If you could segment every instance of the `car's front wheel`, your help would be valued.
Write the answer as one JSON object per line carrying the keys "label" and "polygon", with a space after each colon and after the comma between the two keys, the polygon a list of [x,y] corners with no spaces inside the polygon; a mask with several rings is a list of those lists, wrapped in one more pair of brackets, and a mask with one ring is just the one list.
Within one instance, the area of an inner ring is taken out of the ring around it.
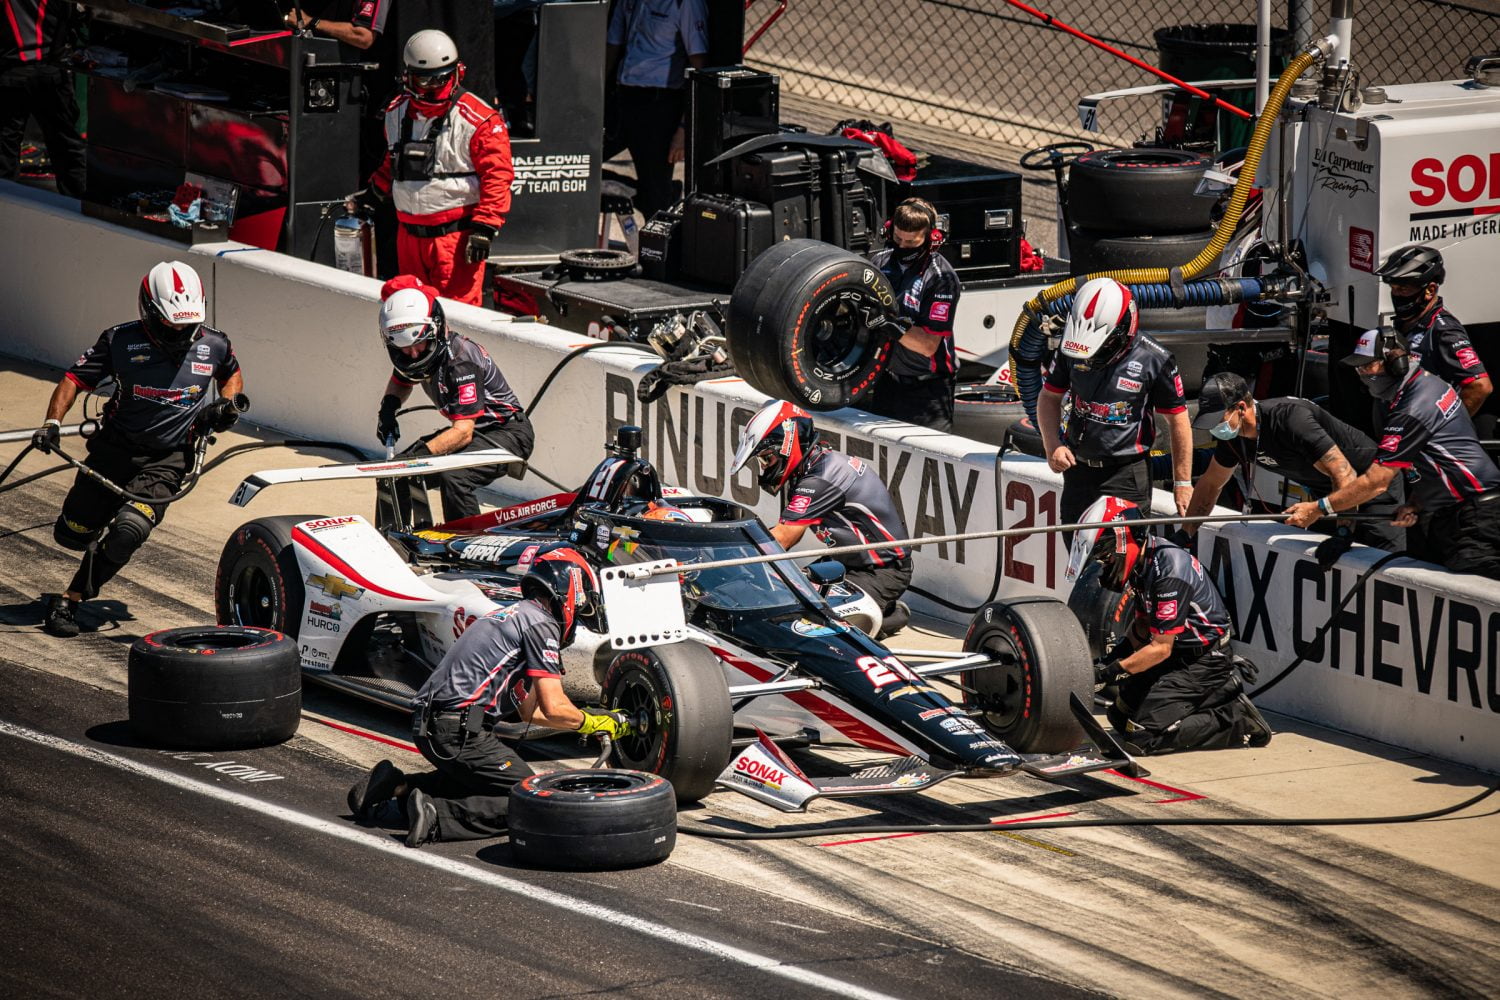
{"label": "car's front wheel", "polygon": [[1087,639],[1075,615],[1060,601],[1040,597],[995,601],[984,606],[972,620],[964,642],[965,651],[986,653],[995,665],[963,672],[964,703],[987,730],[1020,752],[1057,753],[1073,750],[1084,741],[1085,733],[1071,711],[1070,694],[1077,694],[1087,705],[1092,695],[1093,672]]}
{"label": "car's front wheel", "polygon": [[292,545],[292,529],[300,522],[315,519],[319,515],[297,515],[261,518],[247,522],[232,533],[220,555],[215,584],[215,608],[218,624],[275,629],[295,638],[298,634],[304,607],[304,584]]}

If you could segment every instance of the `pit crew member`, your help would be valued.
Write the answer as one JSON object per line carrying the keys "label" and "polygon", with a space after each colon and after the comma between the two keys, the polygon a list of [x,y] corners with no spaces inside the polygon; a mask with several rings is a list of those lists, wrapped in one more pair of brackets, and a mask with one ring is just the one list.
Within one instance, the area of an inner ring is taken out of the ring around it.
{"label": "pit crew member", "polygon": [[1229,649],[1232,624],[1222,598],[1196,558],[1173,542],[1152,535],[1141,525],[1141,510],[1132,502],[1107,495],[1094,502],[1082,516],[1082,522],[1108,522],[1102,527],[1078,530],[1073,536],[1066,579],[1076,580],[1090,562],[1102,562],[1101,582],[1113,591],[1134,590],[1136,619],[1128,634],[1096,664],[1096,684],[1118,686],[1118,696],[1106,711],[1113,726],[1124,734],[1129,752],[1147,755],[1174,751],[1266,746],[1274,733],[1243,691],[1242,669]]}
{"label": "pit crew member", "polygon": [[489,727],[496,723],[516,723],[618,738],[632,731],[624,712],[578,709],[563,690],[560,651],[572,643],[579,622],[604,632],[602,604],[595,574],[583,557],[565,543],[552,543],[537,554],[520,585],[525,599],[474,621],[457,640],[412,700],[417,747],[435,771],[407,775],[387,760],[380,761],[347,795],[351,812],[360,823],[370,823],[387,800],[402,799],[408,823],[407,847],[417,847],[428,842],[482,839],[505,833],[510,790],[534,771]]}
{"label": "pit crew member", "polygon": [[[1101,495],[1115,495],[1150,510],[1152,488],[1149,459],[1156,432],[1153,411],[1167,415],[1174,477],[1173,492],[1178,516],[1185,514],[1191,495],[1192,438],[1181,379],[1173,355],[1150,337],[1138,332],[1138,310],[1130,289],[1111,278],[1095,278],[1076,289],[1060,346],[1046,378],[1038,404],[1038,425],[1049,467],[1064,477],[1059,510],[1064,523],[1078,523],[1080,513]],[[1062,396],[1071,390],[1071,405],[1064,425]]]}
{"label": "pit crew member", "polygon": [[504,119],[495,109],[461,87],[464,69],[453,41],[441,31],[430,29],[414,33],[403,50],[403,90],[385,111],[386,156],[364,188],[348,198],[357,207],[373,215],[386,199],[393,199],[398,221],[397,262],[400,273],[417,275],[448,299],[481,305],[485,260],[510,207],[513,170],[509,138]]}
{"label": "pit crew member", "polygon": [[870,261],[885,274],[898,300],[898,321],[905,329],[891,348],[890,364],[881,375],[865,407],[869,412],[948,432],[952,431],[957,370],[953,333],[961,283],[951,264],[936,250],[942,241],[936,209],[924,199],[910,198],[898,204],[887,226],[887,248],[873,254]]}
{"label": "pit crew member", "polygon": [[78,635],[78,603],[92,599],[126,564],[160,522],[191,467],[199,435],[228,429],[239,416],[233,399],[243,391],[243,377],[227,336],[205,325],[206,301],[200,278],[190,265],[175,261],[156,264],[142,280],[138,294],[139,319],[107,329],[64,375],[51,394],[44,424],[33,434],[32,445],[45,453],[59,447],[61,419],[70,411],[79,391],[89,392],[111,377],[116,389],[104,409],[100,429],[88,439],[84,465],[139,499],[128,501],[80,471],[66,497],[54,528],[54,538],[63,547],[84,553],[80,566],[63,594],[52,596],[42,623],[48,634],[64,638]]}
{"label": "pit crew member", "polygon": [[[1320,498],[1346,486],[1369,468],[1376,455],[1375,441],[1315,404],[1299,397],[1281,397],[1255,401],[1245,380],[1235,373],[1210,375],[1199,394],[1199,411],[1192,426],[1208,430],[1217,443],[1211,463],[1198,480],[1188,507],[1188,517],[1210,514],[1228,480],[1238,469],[1253,492],[1256,462],[1265,463]],[[1353,541],[1399,553],[1406,545],[1405,531],[1390,523],[1404,496],[1401,482],[1394,478],[1386,490],[1357,507],[1359,513],[1378,515],[1383,519],[1351,522],[1348,532]],[[1316,521],[1313,529],[1332,534],[1336,529],[1332,520]],[[1198,524],[1184,525],[1189,537],[1196,532]]]}
{"label": "pit crew member", "polygon": [[1408,502],[1398,509],[1395,523],[1402,527],[1420,526],[1425,543],[1411,554],[1458,572],[1473,573],[1500,581],[1500,470],[1484,452],[1457,389],[1413,361],[1401,334],[1390,327],[1366,331],[1342,363],[1353,366],[1383,413],[1384,422],[1373,463],[1351,483],[1318,501],[1292,505],[1287,523],[1303,527],[1325,514],[1348,510],[1383,492],[1400,471],[1407,478]]}
{"label": "pit crew member", "polygon": [[1405,337],[1408,352],[1414,362],[1456,388],[1471,419],[1476,415],[1492,392],[1492,382],[1464,327],[1444,306],[1439,290],[1447,274],[1441,253],[1433,247],[1417,245],[1402,248],[1392,253],[1377,273],[1389,286],[1393,306],[1395,329]]}
{"label": "pit crew member", "polygon": [[[795,546],[810,526],[819,539],[832,547],[906,539],[906,530],[889,491],[869,465],[822,444],[810,414],[787,401],[775,400],[762,407],[742,431],[730,472],[731,477],[754,458],[760,487],[779,496],[782,507],[778,523],[770,529],[774,539],[786,550]],[[883,638],[903,628],[909,619],[909,610],[900,599],[912,581],[912,557],[909,548],[897,547],[834,557],[846,567],[846,580],[868,594],[881,608],[884,619],[877,638]]]}
{"label": "pit crew member", "polygon": [[[379,324],[393,367],[379,411],[376,433],[381,442],[393,443],[401,437],[396,413],[409,398],[413,386],[420,384],[439,412],[451,422],[451,427],[425,436],[403,452],[403,456],[439,455],[500,447],[528,459],[534,446],[534,431],[518,399],[488,353],[480,345],[448,329],[436,288],[404,275],[385,283]],[[444,520],[473,516],[480,511],[474,492],[497,477],[493,466],[447,471],[438,478]]]}

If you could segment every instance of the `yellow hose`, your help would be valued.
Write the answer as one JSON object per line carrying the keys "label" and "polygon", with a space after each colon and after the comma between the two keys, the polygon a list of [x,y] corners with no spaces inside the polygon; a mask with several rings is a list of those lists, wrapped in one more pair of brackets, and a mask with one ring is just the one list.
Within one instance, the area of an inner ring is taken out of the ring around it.
{"label": "yellow hose", "polygon": [[[1296,57],[1279,77],[1255,126],[1226,212],[1219,224],[1212,240],[1199,254],[1180,269],[1183,281],[1197,277],[1215,264],[1232,237],[1237,227],[1274,124],[1295,81],[1312,65],[1325,56],[1321,42]],[[1072,277],[1051,286],[1025,304],[1013,330],[1009,360],[1013,384],[1017,384],[1015,354],[1027,326],[1045,305],[1074,291],[1080,283],[1099,277],[1110,277],[1126,284],[1158,283],[1172,281],[1170,268],[1159,267],[1113,270]]]}

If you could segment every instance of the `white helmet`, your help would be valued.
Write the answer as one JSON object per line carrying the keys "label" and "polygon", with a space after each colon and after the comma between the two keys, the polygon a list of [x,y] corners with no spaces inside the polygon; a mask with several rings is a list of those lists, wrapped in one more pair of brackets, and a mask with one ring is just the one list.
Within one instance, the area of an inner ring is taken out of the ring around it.
{"label": "white helmet", "polygon": [[1124,354],[1134,341],[1138,325],[1138,311],[1132,294],[1126,286],[1111,278],[1095,278],[1085,283],[1075,291],[1072,307],[1065,324],[1060,351],[1065,357],[1086,364],[1111,364]]}
{"label": "white helmet", "polygon": [[156,264],[143,279],[139,291],[138,304],[141,321],[149,336],[162,347],[168,349],[183,349],[194,339],[206,317],[206,298],[200,277],[192,267],[178,260]]}
{"label": "white helmet", "polygon": [[[393,365],[404,377],[417,381],[426,380],[446,353],[447,335],[444,313],[438,301],[421,288],[408,287],[397,290],[384,299],[380,312],[380,329]],[[406,354],[404,349],[427,342],[429,348],[414,358]]]}
{"label": "white helmet", "polygon": [[435,29],[426,29],[412,35],[403,49],[403,83],[408,93],[418,102],[440,104],[450,101],[460,79],[461,66],[456,45],[446,33]]}

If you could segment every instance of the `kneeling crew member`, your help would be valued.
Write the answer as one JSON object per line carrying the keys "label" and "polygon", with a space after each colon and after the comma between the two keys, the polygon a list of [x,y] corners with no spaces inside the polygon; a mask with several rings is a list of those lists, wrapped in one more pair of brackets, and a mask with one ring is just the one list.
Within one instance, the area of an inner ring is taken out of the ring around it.
{"label": "kneeling crew member", "polygon": [[1394,312],[1394,326],[1406,339],[1407,349],[1414,362],[1456,388],[1471,418],[1477,414],[1492,392],[1492,382],[1463,325],[1444,306],[1439,290],[1446,277],[1445,265],[1441,253],[1435,248],[1419,245],[1406,247],[1393,252],[1377,273],[1389,286]]}
{"label": "kneeling crew member", "polygon": [[[1231,476],[1240,469],[1252,491],[1257,461],[1267,461],[1278,473],[1308,489],[1315,496],[1325,496],[1351,483],[1375,461],[1376,444],[1367,436],[1306,399],[1291,396],[1255,401],[1244,379],[1230,372],[1210,376],[1202,388],[1194,428],[1206,428],[1217,442],[1212,462],[1197,482],[1187,512],[1189,518],[1209,514]],[[1383,520],[1355,521],[1350,534],[1355,541],[1397,553],[1405,547],[1405,531],[1390,523],[1403,498],[1402,482],[1393,479],[1387,490],[1357,507],[1359,513],[1380,515]],[[1323,520],[1317,530],[1331,533],[1334,522]],[[1198,524],[1184,526],[1190,536],[1196,533]]]}
{"label": "kneeling crew member", "polygon": [[1391,328],[1366,331],[1344,363],[1355,367],[1366,388],[1383,405],[1384,425],[1373,464],[1351,483],[1318,501],[1292,505],[1287,523],[1304,527],[1320,516],[1348,510],[1385,491],[1399,470],[1408,475],[1409,501],[1398,510],[1395,524],[1406,528],[1420,523],[1427,550],[1410,553],[1456,572],[1473,573],[1500,581],[1500,471],[1484,452],[1457,389],[1411,361],[1402,336]]}
{"label": "kneeling crew member", "polygon": [[898,204],[888,225],[888,247],[872,255],[871,262],[886,276],[896,296],[899,321],[906,329],[892,346],[889,364],[876,383],[867,411],[946,432],[952,432],[957,368],[953,332],[961,285],[955,270],[937,250],[942,240],[936,209],[924,199],[910,198]]}
{"label": "kneeling crew member", "polygon": [[[378,413],[377,436],[383,443],[398,440],[400,435],[396,414],[409,397],[413,386],[419,383],[441,414],[453,423],[449,428],[426,436],[401,453],[406,456],[439,455],[501,447],[524,459],[529,458],[534,446],[534,431],[518,399],[484,347],[448,329],[435,289],[405,275],[386,283],[380,315],[381,332],[394,368]],[[475,491],[497,478],[494,467],[482,467],[445,472],[439,478],[443,518],[450,521],[480,513]]]}
{"label": "kneeling crew member", "polygon": [[[58,448],[61,419],[69,412],[80,389],[88,393],[107,378],[114,378],[117,388],[103,411],[100,429],[87,442],[86,466],[141,500],[128,501],[80,471],[64,501],[53,534],[59,545],[85,554],[65,593],[54,597],[45,614],[44,629],[56,637],[73,637],[80,631],[75,615],[80,601],[90,600],[123,568],[160,520],[193,464],[193,450],[200,434],[228,429],[239,416],[232,399],[243,391],[243,377],[227,336],[205,325],[206,301],[199,275],[184,262],[159,263],[143,278],[138,295],[139,320],[110,328],[71,366],[52,393],[43,426],[33,435],[32,444],[44,453]],[[218,386],[218,400],[209,389],[211,382]]]}
{"label": "kneeling crew member", "polygon": [[572,643],[579,621],[603,633],[603,610],[595,574],[582,555],[565,543],[554,543],[537,554],[521,584],[524,600],[474,621],[457,640],[412,700],[417,748],[436,770],[410,776],[384,760],[349,791],[348,803],[354,817],[363,824],[373,820],[379,807],[390,798],[404,799],[408,823],[407,846],[416,847],[433,840],[472,840],[496,836],[507,831],[508,797],[515,785],[534,773],[513,747],[496,736],[484,723],[517,722],[587,735],[602,732],[616,739],[632,731],[624,713],[579,710],[562,689],[560,651]]}
{"label": "kneeling crew member", "polygon": [[1150,535],[1136,504],[1109,496],[1100,498],[1082,515],[1081,522],[1114,522],[1112,526],[1075,531],[1065,577],[1076,581],[1090,561],[1103,563],[1101,583],[1118,592],[1130,587],[1135,595],[1136,627],[1096,665],[1096,682],[1119,685],[1118,698],[1106,711],[1113,725],[1125,735],[1131,753],[1151,754],[1186,750],[1265,746],[1273,731],[1243,692],[1241,678],[1229,648],[1232,625],[1222,599],[1196,558],[1169,540]]}
{"label": "kneeling crew member", "polygon": [[[774,539],[786,550],[800,542],[809,526],[827,546],[847,546],[906,538],[906,530],[888,490],[868,464],[822,445],[810,415],[794,404],[776,399],[762,407],[743,430],[729,474],[733,476],[754,458],[761,488],[780,495],[782,510],[777,524],[770,529]],[[846,580],[868,594],[881,608],[884,619],[877,639],[901,630],[909,619],[909,611],[899,599],[910,585],[913,563],[909,549],[899,547],[835,556],[847,569]]]}
{"label": "kneeling crew member", "polygon": [[[1150,510],[1152,490],[1149,455],[1156,435],[1153,411],[1168,416],[1177,515],[1185,514],[1191,494],[1192,436],[1182,384],[1173,355],[1147,335],[1138,334],[1138,311],[1130,289],[1111,278],[1096,278],[1077,289],[1058,352],[1047,375],[1038,402],[1038,425],[1050,469],[1063,475],[1060,513],[1064,523],[1079,523],[1079,515],[1101,495],[1119,496]],[[1062,430],[1062,398],[1071,389],[1072,399],[1066,427]]]}

